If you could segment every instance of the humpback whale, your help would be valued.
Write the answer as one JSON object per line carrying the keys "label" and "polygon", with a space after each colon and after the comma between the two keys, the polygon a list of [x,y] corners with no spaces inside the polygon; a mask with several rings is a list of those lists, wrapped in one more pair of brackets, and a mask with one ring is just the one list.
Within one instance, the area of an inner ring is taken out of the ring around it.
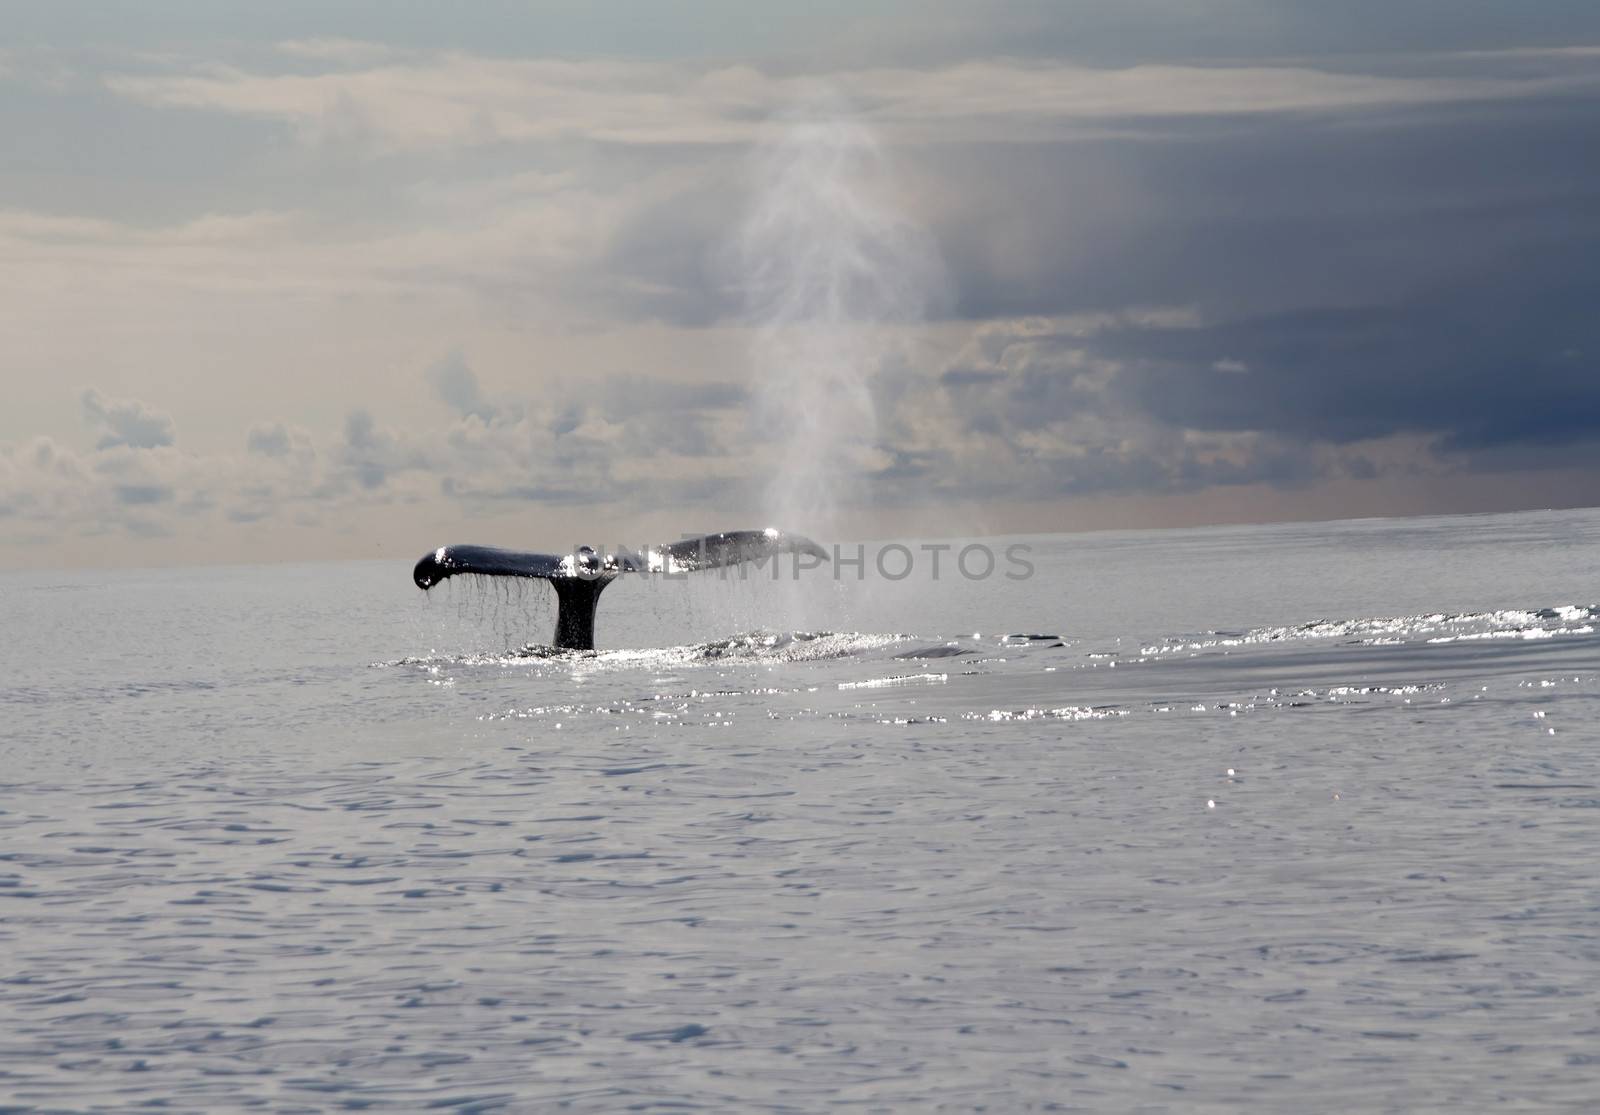
{"label": "humpback whale", "polygon": [[718,533],[651,547],[639,553],[624,551],[602,555],[585,545],[566,555],[524,552],[474,545],[443,546],[420,559],[413,569],[413,582],[424,591],[453,575],[464,574],[534,578],[548,581],[558,597],[558,612],[553,644],[557,649],[594,650],[594,619],[600,594],[613,580],[627,573],[680,573],[722,567],[794,553],[826,561],[827,552],[808,538],[772,528]]}

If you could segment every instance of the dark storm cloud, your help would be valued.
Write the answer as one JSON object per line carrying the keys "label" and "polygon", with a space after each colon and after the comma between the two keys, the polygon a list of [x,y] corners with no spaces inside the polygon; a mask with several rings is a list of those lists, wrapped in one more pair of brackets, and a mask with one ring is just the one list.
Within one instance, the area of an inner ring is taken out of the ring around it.
{"label": "dark storm cloud", "polygon": [[918,177],[941,184],[952,199],[939,213],[939,237],[956,280],[959,314],[973,318],[1143,305],[1189,304],[1227,314],[1399,300],[1424,285],[1439,286],[1461,271],[1506,263],[1527,267],[1518,256],[1596,229],[1599,197],[1593,186],[1600,161],[1589,138],[1600,123],[1600,101],[1572,99],[1384,114],[1186,123],[1181,137],[931,150],[918,156]]}
{"label": "dark storm cloud", "polygon": [[1044,332],[1024,322],[1007,331],[993,326],[987,346],[937,376],[935,388],[948,416],[948,442],[977,438],[991,453],[977,469],[937,450],[915,459],[900,451],[923,431],[900,419],[893,403],[882,407],[888,446],[906,466],[966,493],[1067,494],[1188,491],[1211,486],[1262,483],[1291,488],[1334,477],[1374,479],[1384,471],[1366,445],[1410,437],[1436,465],[1500,472],[1596,466],[1600,461],[1600,329],[1583,293],[1600,287],[1593,241],[1544,258],[1539,280],[1510,273],[1476,277],[1407,304],[1300,310],[1229,320],[1160,325],[1125,319],[1107,326]]}
{"label": "dark storm cloud", "polygon": [[[1600,127],[1600,101],[1566,98],[1345,119],[1319,118],[1190,126],[1183,138],[924,152],[921,173],[939,172],[965,204],[942,215],[940,233],[959,294],[957,312],[973,320],[1080,313],[1138,305],[1192,306],[1200,317],[1193,329],[1146,328],[1133,323],[1061,340],[1083,359],[1116,363],[1104,397],[1083,387],[1070,368],[950,368],[941,383],[979,433],[1036,429],[1075,414],[1118,412],[1174,429],[1260,434],[1335,446],[1399,434],[1425,434],[1441,457],[1468,463],[1488,450],[1517,445],[1524,468],[1590,462],[1600,429],[1600,154],[1590,139]],[[1281,463],[1268,474],[1302,475]],[[1351,460],[1347,475],[1372,468]]]}
{"label": "dark storm cloud", "polygon": [[[1441,451],[1465,452],[1501,444],[1542,444],[1555,456],[1574,442],[1600,439],[1600,330],[1591,309],[1564,304],[1563,287],[1552,290],[1549,273],[1525,280],[1511,274],[1483,284],[1482,290],[1405,306],[1297,312],[1222,324],[1174,335],[1119,335],[1102,342],[1130,365],[1118,385],[1130,403],[1166,421],[1207,430],[1262,430],[1338,443],[1416,432],[1438,435]],[[1564,281],[1600,283],[1600,268],[1575,260]]]}
{"label": "dark storm cloud", "polygon": [[[1600,158],[1590,138],[1600,129],[1600,98],[1576,85],[1557,94],[1493,101],[1371,106],[1247,116],[1120,119],[1116,136],[1033,142],[902,144],[893,149],[905,182],[942,248],[954,293],[953,316],[973,322],[1125,311],[1131,307],[1193,307],[1193,329],[1148,328],[1133,321],[1073,340],[1080,359],[1116,365],[1103,383],[1082,381],[1073,368],[951,367],[939,385],[961,430],[996,438],[1041,431],[1068,418],[1102,415],[1152,431],[1257,435],[1260,443],[1221,457],[1165,446],[1152,454],[1094,447],[1054,471],[1069,490],[1189,487],[1191,483],[1305,483],[1320,471],[1369,478],[1385,468],[1355,450],[1323,459],[1284,445],[1343,446],[1400,435],[1421,435],[1440,461],[1477,468],[1490,450],[1520,445],[1519,467],[1559,467],[1583,461],[1600,425],[1600,330],[1593,304],[1600,287]],[[724,261],[739,192],[728,182],[700,193],[666,198],[625,225],[612,242],[604,269],[628,278],[613,293],[630,311],[691,326],[738,316]],[[957,487],[991,480],[898,438],[895,412],[928,388],[923,381],[880,400],[889,479],[943,468]],[[1386,50],[1333,68],[1408,76],[1453,72],[1468,64],[1459,57],[1399,55]],[[1499,35],[1505,20],[1485,6],[1466,8],[1457,46],[1542,42]],[[1284,34],[1315,37],[1332,17],[1296,8]],[[1515,74],[1525,63],[1509,54],[1473,65]],[[1594,61],[1576,53],[1559,65],[1593,69]],[[1394,21],[1374,11],[1373,26]]]}

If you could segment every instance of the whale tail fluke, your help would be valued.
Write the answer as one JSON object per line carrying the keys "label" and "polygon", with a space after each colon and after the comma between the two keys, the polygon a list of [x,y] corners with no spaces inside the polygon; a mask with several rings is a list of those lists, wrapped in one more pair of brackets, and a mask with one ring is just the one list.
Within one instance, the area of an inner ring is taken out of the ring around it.
{"label": "whale tail fluke", "polygon": [[747,561],[759,561],[782,554],[800,554],[824,560],[828,557],[827,551],[806,537],[769,528],[765,530],[732,531],[686,539],[652,548],[646,555],[662,555],[683,572],[735,565]]}
{"label": "whale tail fluke", "polygon": [[613,579],[626,573],[679,573],[729,566],[748,561],[761,561],[784,554],[799,554],[825,561],[828,552],[808,538],[772,528],[718,533],[650,547],[641,552],[620,551],[603,555],[586,546],[566,555],[515,551],[476,545],[443,546],[419,559],[413,571],[414,584],[425,591],[449,577],[462,574],[548,579],[558,596],[558,613],[554,644],[559,649],[593,650],[594,644],[594,619],[600,593]]}

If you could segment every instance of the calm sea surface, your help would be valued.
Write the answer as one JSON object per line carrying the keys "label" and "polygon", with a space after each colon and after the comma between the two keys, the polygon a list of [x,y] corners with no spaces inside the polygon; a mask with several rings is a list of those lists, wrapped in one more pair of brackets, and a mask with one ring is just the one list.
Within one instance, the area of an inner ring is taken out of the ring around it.
{"label": "calm sea surface", "polygon": [[1600,511],[1025,538],[1032,578],[971,580],[923,560],[905,581],[867,578],[617,583],[600,603],[598,655],[542,654],[554,616],[542,584],[447,584],[426,597],[409,584],[410,562],[0,576],[0,1110],[388,1111],[1229,1111],[1595,1108],[1600,1078]]}

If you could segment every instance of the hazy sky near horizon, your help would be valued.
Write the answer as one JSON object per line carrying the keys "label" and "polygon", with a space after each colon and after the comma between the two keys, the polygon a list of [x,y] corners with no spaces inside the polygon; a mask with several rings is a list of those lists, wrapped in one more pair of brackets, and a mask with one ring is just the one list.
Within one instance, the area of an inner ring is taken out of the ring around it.
{"label": "hazy sky near horizon", "polygon": [[587,3],[188,2],[0,3],[0,567],[366,556],[407,557],[446,541],[561,548],[768,523],[853,538],[1600,504],[1600,7],[1591,2],[1148,0],[1111,2]]}

